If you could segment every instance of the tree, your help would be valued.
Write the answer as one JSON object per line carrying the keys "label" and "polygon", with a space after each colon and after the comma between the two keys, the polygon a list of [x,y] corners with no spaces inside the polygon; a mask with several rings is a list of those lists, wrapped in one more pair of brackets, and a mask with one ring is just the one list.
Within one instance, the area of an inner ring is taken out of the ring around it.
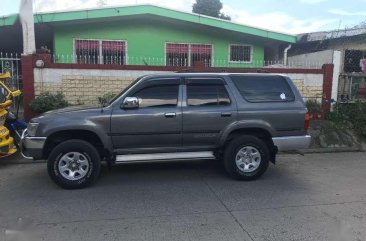
{"label": "tree", "polygon": [[227,20],[231,20],[231,17],[221,12],[221,10],[223,7],[223,5],[221,1],[219,0],[196,0],[196,3],[193,4],[193,7],[192,12],[195,13],[209,16],[223,19]]}
{"label": "tree", "polygon": [[359,27],[364,28],[366,27],[366,21],[364,21],[360,23],[359,26]]}
{"label": "tree", "polygon": [[353,27],[353,29],[360,28],[366,28],[366,20],[364,21],[363,21]]}

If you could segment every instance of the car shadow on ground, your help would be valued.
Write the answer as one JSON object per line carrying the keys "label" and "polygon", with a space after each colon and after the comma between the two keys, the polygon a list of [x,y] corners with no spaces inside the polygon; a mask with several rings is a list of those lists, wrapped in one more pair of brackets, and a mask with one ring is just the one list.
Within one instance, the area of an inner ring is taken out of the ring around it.
{"label": "car shadow on ground", "polygon": [[274,165],[271,163],[267,171],[262,177],[257,180],[246,182],[231,179],[225,170],[222,161],[216,160],[197,160],[195,161],[188,161],[172,162],[129,164],[118,165],[114,166],[110,169],[105,165],[102,166],[101,175],[96,185],[100,186],[104,186],[112,184],[116,185],[119,183],[137,183],[150,182],[161,183],[187,181],[205,181],[213,183],[221,182],[222,183],[240,185],[245,182],[249,186],[279,186],[283,185],[288,189],[306,189],[307,185],[303,182],[302,178],[297,171],[292,170],[285,165]]}

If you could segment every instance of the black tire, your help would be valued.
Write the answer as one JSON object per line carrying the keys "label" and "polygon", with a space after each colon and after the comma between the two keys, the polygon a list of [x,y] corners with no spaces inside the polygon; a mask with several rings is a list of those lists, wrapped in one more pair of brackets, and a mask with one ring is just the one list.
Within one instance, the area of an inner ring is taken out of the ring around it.
{"label": "black tire", "polygon": [[[238,180],[242,180],[249,181],[254,180],[262,176],[267,169],[269,164],[270,154],[269,149],[266,143],[261,139],[257,137],[249,135],[243,135],[245,136],[238,137],[230,141],[226,147],[224,151],[224,165],[227,172],[231,177]],[[253,147],[258,150],[261,158],[259,166],[255,170],[251,171],[244,172],[244,171],[240,169],[236,163],[236,157],[239,151],[245,147]]]}
{"label": "black tire", "polygon": [[[100,156],[98,152],[94,146],[87,142],[82,140],[69,140],[63,142],[55,147],[51,152],[48,158],[47,169],[48,167],[48,173],[50,177],[56,184],[65,189],[79,189],[84,188],[92,184],[98,177],[100,173],[101,165],[101,161]],[[88,164],[88,169],[84,177],[77,180],[70,180],[64,177],[61,173],[59,169],[59,164],[62,158],[67,154],[72,152],[76,152],[81,154],[85,157]]]}

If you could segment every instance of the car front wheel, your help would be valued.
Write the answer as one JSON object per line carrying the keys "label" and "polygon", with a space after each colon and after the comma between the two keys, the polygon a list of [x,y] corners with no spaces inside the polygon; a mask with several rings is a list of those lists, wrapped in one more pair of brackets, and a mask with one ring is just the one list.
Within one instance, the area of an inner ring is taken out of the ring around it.
{"label": "car front wheel", "polygon": [[96,148],[86,141],[80,140],[70,140],[63,142],[55,147],[50,154],[48,160],[48,172],[51,179],[59,186],[66,189],[77,189],[86,187],[93,183],[99,175],[100,171],[100,156]]}

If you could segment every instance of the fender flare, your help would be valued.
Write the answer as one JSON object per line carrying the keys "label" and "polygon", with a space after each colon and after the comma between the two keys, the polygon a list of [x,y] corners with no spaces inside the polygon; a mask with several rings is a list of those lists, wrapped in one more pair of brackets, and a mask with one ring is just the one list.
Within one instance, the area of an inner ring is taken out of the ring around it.
{"label": "fender flare", "polygon": [[271,137],[275,135],[275,131],[269,123],[265,121],[261,120],[244,120],[242,121],[235,122],[226,127],[222,132],[220,136],[218,146],[221,147],[224,145],[227,139],[232,132],[237,130],[254,129],[261,129],[269,133]]}

